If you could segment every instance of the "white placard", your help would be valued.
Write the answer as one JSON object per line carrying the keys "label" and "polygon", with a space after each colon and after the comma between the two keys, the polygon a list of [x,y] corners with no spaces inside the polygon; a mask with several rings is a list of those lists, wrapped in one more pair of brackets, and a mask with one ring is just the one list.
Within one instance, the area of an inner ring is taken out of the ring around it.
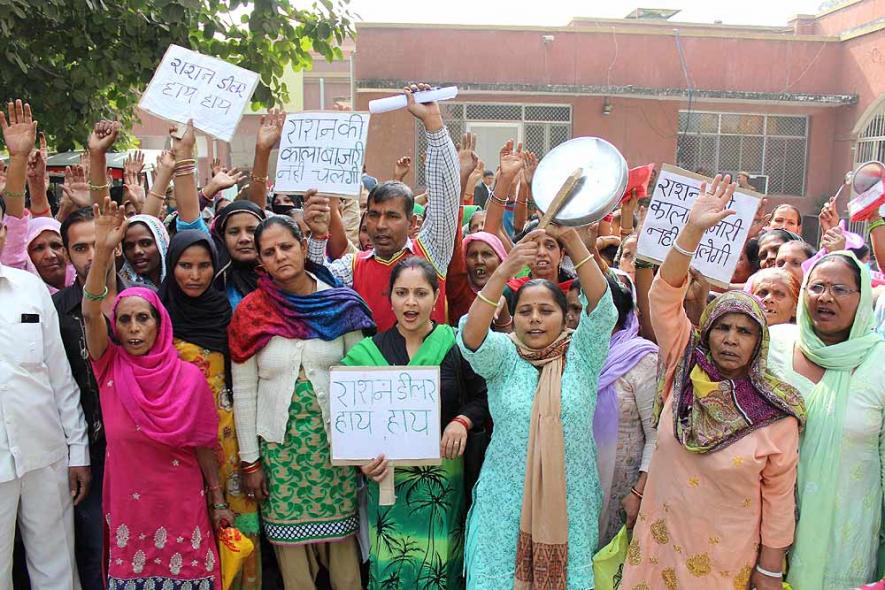
{"label": "white placard", "polygon": [[259,79],[258,74],[216,58],[204,55],[173,44],[169,47],[139,103],[140,108],[163,119],[184,124],[192,118],[194,127],[218,139],[230,142],[241,119],[244,109],[251,99]]}
{"label": "white placard", "polygon": [[[371,100],[368,105],[370,113],[375,114],[390,112],[404,108],[409,104],[406,95],[401,94],[383,98]],[[417,92],[413,95],[416,103],[425,103],[448,100],[455,98],[458,94],[458,90],[457,86],[451,86],[438,89]]]}
{"label": "white placard", "polygon": [[281,138],[277,162],[274,191],[278,193],[298,193],[313,189],[321,193],[355,198],[359,196],[370,114],[363,112],[324,111],[295,113],[287,116]]}
{"label": "white placard", "polygon": [[439,367],[410,366],[374,367],[353,367],[335,366],[330,369],[330,422],[332,463],[337,465],[362,464],[382,454],[396,464],[438,464],[440,460],[440,384]]}
{"label": "white placard", "polygon": [[[670,165],[664,164],[658,177],[638,242],[637,257],[650,262],[661,263],[687,220],[689,212],[699,193],[701,182],[706,181],[708,187],[713,180]],[[745,189],[738,189],[727,208],[735,210],[736,214],[727,218],[704,233],[691,265],[714,284],[727,287],[740,257],[756,212],[761,202],[762,195]]]}

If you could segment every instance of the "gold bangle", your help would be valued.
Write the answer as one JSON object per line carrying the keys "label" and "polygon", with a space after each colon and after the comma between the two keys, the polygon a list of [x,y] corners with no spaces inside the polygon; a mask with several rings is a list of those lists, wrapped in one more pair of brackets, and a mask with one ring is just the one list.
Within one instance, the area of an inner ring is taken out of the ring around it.
{"label": "gold bangle", "polygon": [[477,292],[477,298],[483,302],[486,303],[496,309],[497,309],[498,305],[499,304],[495,302],[483,295],[482,292]]}
{"label": "gold bangle", "polygon": [[575,271],[576,271],[584,264],[593,258],[593,254],[588,254],[588,256],[579,262],[574,266]]}
{"label": "gold bangle", "polygon": [[90,191],[100,191],[108,189],[110,185],[111,184],[107,183],[103,185],[95,185],[90,182],[89,184],[88,182],[88,187]]}
{"label": "gold bangle", "polygon": [[250,175],[251,180],[257,182],[267,182],[268,178],[268,176],[263,176]]}
{"label": "gold bangle", "polygon": [[162,195],[153,191],[149,191],[147,195],[152,196],[161,200],[165,201],[165,195]]}
{"label": "gold bangle", "polygon": [[2,195],[6,198],[20,198],[25,199],[25,191],[20,191],[20,192],[8,190],[4,190]]}
{"label": "gold bangle", "polygon": [[179,160],[176,160],[176,166],[180,165],[189,164],[195,164],[197,160],[193,159],[183,159]]}

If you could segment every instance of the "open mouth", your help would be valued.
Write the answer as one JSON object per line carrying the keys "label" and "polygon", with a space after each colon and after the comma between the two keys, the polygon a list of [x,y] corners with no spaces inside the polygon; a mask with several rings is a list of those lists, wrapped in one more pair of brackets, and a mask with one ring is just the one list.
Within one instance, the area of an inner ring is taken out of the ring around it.
{"label": "open mouth", "polygon": [[535,329],[527,331],[527,335],[534,337],[543,336],[546,332],[545,330]]}
{"label": "open mouth", "polygon": [[836,312],[830,308],[822,307],[818,307],[814,313],[814,316],[818,319],[825,321],[828,321],[836,318]]}
{"label": "open mouth", "polygon": [[735,353],[728,351],[720,351],[720,356],[724,358],[732,359],[736,360],[740,357]]}
{"label": "open mouth", "polygon": [[146,269],[149,265],[149,261],[145,258],[135,258],[132,263],[133,267],[137,269],[137,270],[141,270]]}
{"label": "open mouth", "polygon": [[420,313],[413,311],[407,311],[403,313],[404,319],[411,322],[416,321],[419,317]]}
{"label": "open mouth", "polygon": [[486,269],[483,267],[476,267],[473,271],[474,276],[478,278],[482,278],[486,276]]}
{"label": "open mouth", "polygon": [[127,344],[131,347],[135,348],[139,347],[145,343],[142,339],[127,339]]}

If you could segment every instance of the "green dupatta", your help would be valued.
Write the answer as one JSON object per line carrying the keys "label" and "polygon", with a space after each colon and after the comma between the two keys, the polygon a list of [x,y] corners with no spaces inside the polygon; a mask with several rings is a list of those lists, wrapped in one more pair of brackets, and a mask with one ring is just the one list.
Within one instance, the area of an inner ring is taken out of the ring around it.
{"label": "green dupatta", "polygon": [[[853,370],[865,360],[873,347],[882,342],[882,338],[873,332],[874,320],[870,271],[850,251],[842,251],[822,257],[815,267],[837,255],[847,258],[861,270],[860,299],[852,328],[846,341],[828,346],[823,343],[814,331],[809,311],[805,303],[807,286],[811,270],[804,277],[797,314],[797,323],[800,331],[798,345],[807,359],[826,370],[823,377],[806,396],[808,419],[800,443],[800,459],[798,471],[798,489],[800,518],[797,524],[794,545],[790,555],[791,567],[787,581],[794,587],[803,590],[824,590],[823,583],[828,557],[828,544],[836,524],[834,520],[839,468],[842,454],[843,427],[847,402],[851,395],[850,384]],[[812,477],[820,473],[832,474],[827,477]]]}
{"label": "green dupatta", "polygon": [[[455,333],[452,327],[445,324],[438,324],[425,339],[420,349],[410,360],[407,366],[439,366],[446,355],[455,343]],[[386,359],[371,337],[366,337],[352,348],[340,363],[346,366],[390,366]]]}

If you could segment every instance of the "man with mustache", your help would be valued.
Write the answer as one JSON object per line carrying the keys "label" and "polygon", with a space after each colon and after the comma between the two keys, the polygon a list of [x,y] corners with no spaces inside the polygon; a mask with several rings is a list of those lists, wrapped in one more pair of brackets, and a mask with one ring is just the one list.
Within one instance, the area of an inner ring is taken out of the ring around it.
{"label": "man with mustache", "polygon": [[[415,222],[413,193],[407,185],[396,181],[385,182],[374,187],[368,197],[365,221],[373,249],[348,255],[329,263],[325,256],[331,215],[328,199],[308,191],[304,219],[312,231],[308,244],[308,255],[314,262],[326,265],[333,275],[362,296],[370,308],[379,331],[390,329],[396,322],[386,291],[392,269],[401,259],[411,256],[426,258],[436,269],[440,283],[440,293],[445,293],[445,274],[452,256],[457,227],[460,195],[460,181],[458,155],[445,127],[437,103],[418,104],[413,101],[412,93],[431,88],[423,83],[403,89],[409,101],[408,110],[424,124],[427,139],[426,168],[429,202],[424,221],[415,239],[410,239],[409,233]],[[436,302],[430,318],[438,323],[446,323],[446,299],[442,294]]]}

